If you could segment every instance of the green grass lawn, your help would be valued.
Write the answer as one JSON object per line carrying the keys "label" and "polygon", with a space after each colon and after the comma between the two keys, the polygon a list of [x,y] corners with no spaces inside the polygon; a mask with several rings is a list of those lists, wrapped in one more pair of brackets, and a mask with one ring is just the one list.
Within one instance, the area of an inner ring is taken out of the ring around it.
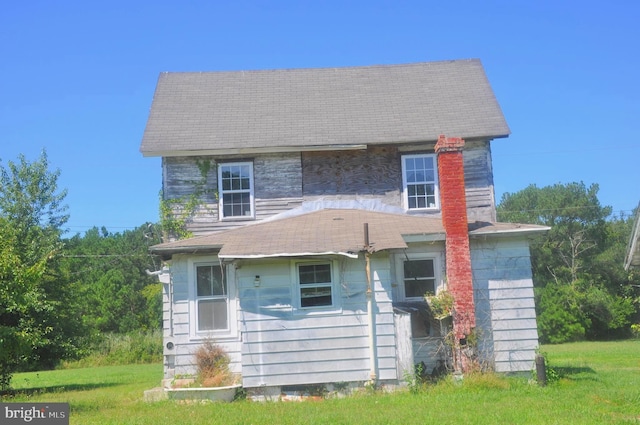
{"label": "green grass lawn", "polygon": [[365,392],[345,399],[329,399],[320,401],[259,403],[243,401],[226,404],[180,404],[169,401],[148,404],[142,401],[143,391],[159,385],[162,374],[162,365],[135,365],[63,370],[16,374],[12,385],[20,392],[17,397],[3,401],[69,402],[71,407],[70,424],[368,424],[640,424],[640,340],[629,341],[567,344],[542,347],[552,367],[562,378],[544,388],[529,383],[527,378],[508,378],[491,375],[466,376],[461,385],[448,381],[427,387],[415,394],[405,391],[390,394]]}

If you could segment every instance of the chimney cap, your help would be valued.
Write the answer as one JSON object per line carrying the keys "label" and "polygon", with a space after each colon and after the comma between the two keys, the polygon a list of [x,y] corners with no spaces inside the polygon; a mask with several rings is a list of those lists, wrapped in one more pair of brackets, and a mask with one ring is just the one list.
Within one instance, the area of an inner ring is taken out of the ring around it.
{"label": "chimney cap", "polygon": [[457,137],[447,137],[441,133],[435,146],[435,153],[445,152],[449,152],[462,151],[464,147],[465,143],[464,139]]}

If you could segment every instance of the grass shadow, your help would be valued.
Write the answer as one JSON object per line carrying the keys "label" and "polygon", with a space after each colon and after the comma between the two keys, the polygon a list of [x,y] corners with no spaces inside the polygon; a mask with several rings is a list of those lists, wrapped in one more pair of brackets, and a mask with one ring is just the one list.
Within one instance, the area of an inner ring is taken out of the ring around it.
{"label": "grass shadow", "polygon": [[589,367],[558,366],[552,366],[553,369],[557,374],[559,378],[572,380],[575,381],[597,381],[598,377],[596,371]]}
{"label": "grass shadow", "polygon": [[77,391],[85,391],[122,385],[117,383],[101,383],[99,384],[77,384],[63,385],[47,386],[28,388],[11,389],[0,393],[0,399],[11,398],[18,396],[25,396],[29,397],[38,395]]}

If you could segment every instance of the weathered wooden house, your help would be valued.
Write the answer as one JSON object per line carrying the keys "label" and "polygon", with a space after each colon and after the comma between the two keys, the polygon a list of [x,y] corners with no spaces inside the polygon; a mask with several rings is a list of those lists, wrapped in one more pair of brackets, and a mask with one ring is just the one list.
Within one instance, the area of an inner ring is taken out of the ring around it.
{"label": "weathered wooden house", "polygon": [[[510,132],[479,60],[452,61],[386,66],[229,72],[161,73],[141,146],[142,155],[162,157],[163,205],[183,220],[193,237],[153,246],[152,252],[162,255],[169,265],[163,280],[165,380],[194,372],[193,352],[205,339],[213,339],[230,353],[233,370],[242,376],[242,385],[254,395],[275,396],[288,389],[337,383],[398,385],[421,361],[429,373],[440,365],[463,370],[470,361],[500,372],[531,371],[538,343],[528,242],[529,237],[547,229],[540,226],[496,223],[490,142],[508,136]],[[425,300],[425,294],[452,294],[451,319],[443,318]]]}

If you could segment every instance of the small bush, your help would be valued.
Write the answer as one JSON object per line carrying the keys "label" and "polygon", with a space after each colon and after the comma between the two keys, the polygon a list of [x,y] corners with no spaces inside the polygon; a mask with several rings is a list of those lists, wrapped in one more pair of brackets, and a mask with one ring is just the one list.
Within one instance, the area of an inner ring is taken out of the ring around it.
{"label": "small bush", "polygon": [[198,375],[197,380],[197,384],[206,387],[217,387],[231,385],[236,382],[233,375],[229,370],[230,358],[224,349],[210,340],[206,340],[194,353]]}

